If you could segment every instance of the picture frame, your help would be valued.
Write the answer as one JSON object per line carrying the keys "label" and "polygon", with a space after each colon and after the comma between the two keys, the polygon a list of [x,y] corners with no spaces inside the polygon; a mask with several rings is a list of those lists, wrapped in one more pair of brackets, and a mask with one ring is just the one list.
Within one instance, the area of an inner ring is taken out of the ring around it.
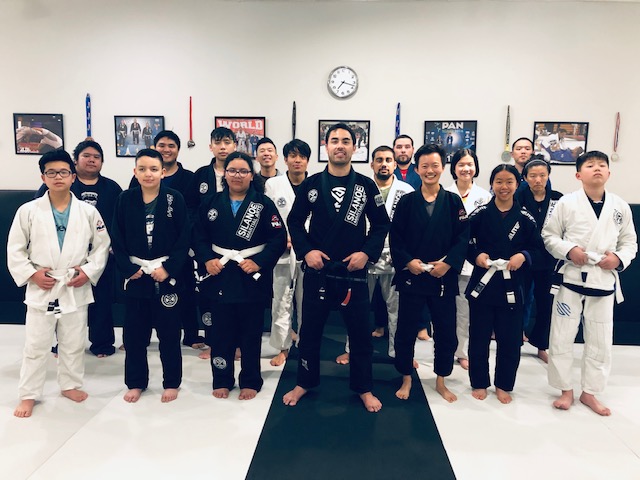
{"label": "picture frame", "polygon": [[478,122],[475,120],[449,120],[445,121],[424,121],[424,144],[436,144],[442,147],[446,153],[446,163],[450,163],[453,156],[459,149],[465,148],[476,151],[477,145],[477,134]]}
{"label": "picture frame", "polygon": [[319,120],[319,126],[318,161],[324,163],[328,163],[328,157],[325,145],[325,139],[327,130],[333,125],[339,123],[343,123],[352,128],[356,136],[356,149],[351,159],[352,163],[368,163],[369,159],[370,125],[370,120]]}
{"label": "picture frame", "polygon": [[153,140],[157,134],[165,128],[165,123],[164,116],[156,115],[115,115],[114,120],[115,148],[117,157],[135,157],[140,150],[146,148],[151,148],[153,145]]}
{"label": "picture frame", "polygon": [[533,140],[534,142],[534,154],[539,154],[552,164],[557,165],[575,165],[577,159],[579,155],[587,151],[588,126],[589,122],[563,122],[535,121],[534,126]]}
{"label": "picture frame", "polygon": [[57,149],[64,149],[63,118],[63,114],[42,114],[14,113],[13,117],[15,148],[16,155],[41,155],[49,151]]}
{"label": "picture frame", "polygon": [[258,141],[266,136],[266,117],[224,116],[214,116],[214,122],[215,128],[222,127],[230,128],[236,136],[237,142],[236,151],[246,153],[255,159]]}

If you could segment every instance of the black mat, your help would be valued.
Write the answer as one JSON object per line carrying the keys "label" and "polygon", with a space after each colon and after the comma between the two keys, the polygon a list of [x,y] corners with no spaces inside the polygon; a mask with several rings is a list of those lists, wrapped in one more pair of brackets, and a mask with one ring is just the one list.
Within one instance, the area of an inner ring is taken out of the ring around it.
{"label": "black mat", "polygon": [[246,479],[312,479],[397,479],[408,478],[431,479],[456,479],[435,424],[419,379],[415,375],[410,400],[401,401],[394,397],[401,379],[386,354],[386,339],[374,340],[374,392],[383,403],[383,409],[377,414],[367,413],[358,397],[348,389],[348,366],[337,365],[333,359],[344,350],[344,332],[338,319],[331,318],[325,332],[322,350],[321,385],[304,396],[296,407],[287,407],[282,402],[282,396],[295,386],[297,364],[295,348],[286,365],[278,386]]}

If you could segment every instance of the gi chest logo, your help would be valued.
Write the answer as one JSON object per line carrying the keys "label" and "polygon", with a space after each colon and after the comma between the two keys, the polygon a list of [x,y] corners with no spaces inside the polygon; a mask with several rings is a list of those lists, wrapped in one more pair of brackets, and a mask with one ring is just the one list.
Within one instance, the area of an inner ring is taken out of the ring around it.
{"label": "gi chest logo", "polygon": [[613,217],[615,224],[619,226],[622,225],[623,220],[623,216],[621,212],[616,209],[614,209]]}
{"label": "gi chest logo", "polygon": [[221,357],[216,357],[212,359],[212,363],[215,368],[222,370],[226,369],[227,365],[227,363],[225,359]]}
{"label": "gi chest logo", "polygon": [[96,231],[101,232],[105,230],[105,225],[103,221],[102,220],[98,220],[96,226]]}
{"label": "gi chest logo", "polygon": [[208,190],[208,185],[206,182],[202,182],[199,187],[199,191],[201,194],[205,194]]}
{"label": "gi chest logo", "polygon": [[278,228],[276,229],[282,228],[282,224],[278,216],[274,214],[271,219],[271,224],[272,228]]}
{"label": "gi chest logo", "polygon": [[175,306],[178,302],[178,295],[174,293],[175,294],[166,294],[161,297],[161,302],[163,306],[167,308],[171,308]]}
{"label": "gi chest logo", "polygon": [[465,209],[460,209],[458,213],[458,219],[459,221],[463,221],[467,219],[467,214]]}
{"label": "gi chest logo", "polygon": [[202,315],[201,320],[203,324],[203,325],[208,326],[208,327],[212,325],[212,321],[211,312],[206,312]]}
{"label": "gi chest logo", "polygon": [[384,200],[381,194],[377,194],[374,198],[376,207],[380,207],[380,206],[384,205]]}
{"label": "gi chest logo", "polygon": [[318,197],[318,193],[317,189],[311,189],[308,193],[308,199],[310,203],[315,203]]}
{"label": "gi chest logo", "polygon": [[287,204],[287,202],[285,198],[283,197],[281,197],[277,199],[276,202],[277,207],[281,208],[286,206]]}
{"label": "gi chest logo", "polygon": [[217,219],[218,215],[218,211],[214,208],[213,208],[208,211],[207,216],[209,221],[214,221]]}

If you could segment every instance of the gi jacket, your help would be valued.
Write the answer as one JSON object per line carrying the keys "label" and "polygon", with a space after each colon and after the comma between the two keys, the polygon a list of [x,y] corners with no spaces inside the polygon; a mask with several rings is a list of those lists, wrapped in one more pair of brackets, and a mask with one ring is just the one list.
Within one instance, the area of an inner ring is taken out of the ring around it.
{"label": "gi jacket", "polygon": [[[326,168],[323,172],[310,176],[300,187],[288,219],[289,233],[298,259],[303,260],[306,254],[312,250],[320,250],[329,256],[332,262],[340,262],[345,258],[355,252],[361,251],[367,254],[370,262],[376,262],[380,256],[389,227],[389,220],[382,197],[373,180],[351,170],[348,176],[344,199],[338,213],[334,207],[334,200],[331,194],[329,174]],[[366,266],[360,271],[351,273],[365,278],[367,271]],[[310,215],[309,232],[305,227],[305,222]],[[369,231],[367,225],[366,219],[369,219]]]}
{"label": "gi jacket", "polygon": [[198,263],[203,266],[208,260],[223,257],[212,250],[212,244],[225,249],[241,250],[265,244],[264,251],[248,257],[261,267],[259,280],[255,280],[251,274],[244,273],[235,261],[230,260],[218,275],[208,277],[200,284],[200,291],[204,293],[215,303],[235,303],[260,302],[269,305],[273,294],[273,270],[280,256],[285,251],[287,243],[287,231],[274,203],[265,195],[250,187],[235,217],[233,215],[228,190],[205,197],[199,209],[195,225],[194,246]]}
{"label": "gi jacket", "polygon": [[[396,271],[394,282],[398,291],[424,296],[458,295],[458,274],[461,270],[465,260],[469,238],[469,223],[463,203],[459,196],[446,190],[441,186],[436,198],[432,217],[427,214],[425,200],[420,190],[405,195],[398,202],[391,227],[390,236],[391,255]],[[424,263],[441,260],[452,267],[442,278],[435,278],[426,272],[416,276],[404,267],[416,257]]]}
{"label": "gi jacket", "polygon": [[501,259],[509,260],[515,253],[522,253],[527,260],[520,269],[511,272],[513,289],[516,297],[516,304],[523,305],[523,286],[525,271],[525,265],[535,265],[542,257],[544,253],[544,247],[534,219],[528,211],[520,206],[516,200],[504,219],[496,206],[494,197],[490,202],[477,208],[470,216],[470,237],[467,258],[474,267],[466,293],[470,300],[491,305],[506,306],[507,302],[506,294],[508,290],[501,271],[496,272],[477,299],[469,298],[471,293],[487,270],[476,265],[476,258],[481,253],[487,253],[492,260]]}
{"label": "gi jacket", "polygon": [[140,186],[125,191],[118,197],[112,229],[112,243],[118,269],[126,280],[141,268],[129,260],[130,255],[143,259],[151,260],[165,256],[170,257],[162,263],[169,276],[165,281],[159,284],[159,291],[156,291],[155,282],[150,275],[144,274],[141,278],[127,282],[125,292],[127,296],[135,298],[152,298],[154,294],[162,295],[181,291],[186,285],[186,280],[183,276],[183,267],[188,255],[191,235],[191,228],[184,199],[179,192],[161,185],[155,209],[152,248],[148,248],[146,229],[146,213]]}

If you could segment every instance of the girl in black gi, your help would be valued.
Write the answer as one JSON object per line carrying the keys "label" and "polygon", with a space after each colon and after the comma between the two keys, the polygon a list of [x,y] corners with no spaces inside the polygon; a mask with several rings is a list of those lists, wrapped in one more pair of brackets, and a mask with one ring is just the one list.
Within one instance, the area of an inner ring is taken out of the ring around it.
{"label": "girl in black gi", "polygon": [[142,149],[136,156],[134,173],[140,185],[125,191],[118,197],[111,234],[116,263],[125,280],[126,312],[124,327],[125,363],[125,382],[129,390],[123,398],[128,402],[136,402],[148,385],[149,374],[147,351],[152,328],[156,328],[164,377],[162,402],[169,402],[177,398],[182,375],[182,362],[180,342],[181,328],[178,306],[186,283],[180,274],[187,259],[190,240],[190,224],[185,203],[181,194],[175,190],[160,186],[164,171],[161,153],[151,149]]}
{"label": "girl in black gi", "polygon": [[241,371],[239,376],[240,400],[248,400],[254,398],[263,385],[260,370],[260,351],[264,310],[271,305],[273,287],[273,268],[286,248],[287,240],[286,228],[273,202],[254,187],[252,158],[243,153],[234,152],[225,159],[224,190],[204,198],[199,209],[195,226],[195,250],[198,263],[205,266],[208,277],[200,284],[200,290],[215,306],[211,329],[211,361],[213,377],[213,397],[226,399],[235,382],[234,371],[234,356],[237,345],[241,347]]}
{"label": "girl in black gi", "polygon": [[523,312],[523,264],[533,265],[538,261],[544,249],[534,218],[513,199],[521,178],[514,166],[501,164],[492,171],[490,181],[494,196],[489,203],[477,208],[470,216],[470,238],[467,258],[474,268],[466,293],[470,307],[469,370],[473,397],[483,401],[487,396],[487,389],[490,384],[489,369],[489,346],[493,330],[497,342],[496,365],[494,382],[498,399],[502,404],[510,403],[512,399],[509,393],[513,389],[520,358],[520,348],[522,344]]}

